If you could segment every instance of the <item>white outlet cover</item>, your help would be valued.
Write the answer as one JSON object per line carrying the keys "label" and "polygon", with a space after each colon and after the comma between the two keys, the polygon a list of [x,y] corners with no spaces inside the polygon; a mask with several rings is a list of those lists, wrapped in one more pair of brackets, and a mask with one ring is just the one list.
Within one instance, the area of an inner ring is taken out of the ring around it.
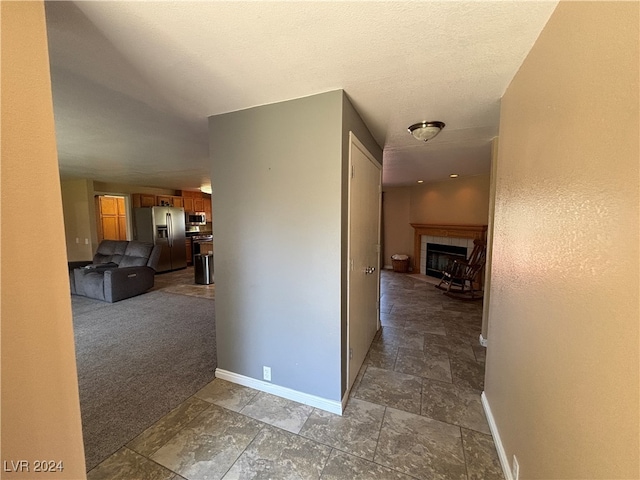
{"label": "white outlet cover", "polygon": [[271,368],[267,366],[263,366],[263,379],[266,381],[271,381]]}

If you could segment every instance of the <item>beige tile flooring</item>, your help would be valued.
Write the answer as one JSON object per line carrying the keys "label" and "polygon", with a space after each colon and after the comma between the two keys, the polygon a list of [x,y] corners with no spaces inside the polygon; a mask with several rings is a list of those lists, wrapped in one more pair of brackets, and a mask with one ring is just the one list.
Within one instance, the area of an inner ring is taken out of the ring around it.
{"label": "beige tile flooring", "polygon": [[161,290],[173,293],[215,299],[215,283],[208,285],[195,284],[195,274],[193,266],[183,269],[160,274],[156,274],[154,284],[153,290]]}
{"label": "beige tile flooring", "polygon": [[[381,320],[383,327],[376,337],[355,383],[345,413],[340,416],[238,385],[216,379],[88,473],[88,480],[117,479],[324,479],[431,479],[490,480],[503,478],[495,449],[481,405],[480,396],[483,387],[484,349],[477,345],[481,320],[481,303],[466,303],[448,298],[430,284],[407,275],[384,271],[382,277]],[[183,271],[159,276],[156,287],[177,293],[213,297],[214,286],[193,286],[193,272]]]}

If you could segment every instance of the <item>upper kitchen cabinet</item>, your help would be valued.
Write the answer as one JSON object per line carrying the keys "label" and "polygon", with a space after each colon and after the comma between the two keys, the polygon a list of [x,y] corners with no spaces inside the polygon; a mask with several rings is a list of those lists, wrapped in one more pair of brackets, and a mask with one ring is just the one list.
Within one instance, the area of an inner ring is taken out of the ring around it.
{"label": "upper kitchen cabinet", "polygon": [[182,197],[178,196],[162,195],[158,195],[156,198],[156,205],[161,206],[169,206],[179,208],[183,208],[183,201]]}
{"label": "upper kitchen cabinet", "polygon": [[156,196],[152,194],[132,194],[132,199],[133,207],[135,208],[156,206]]}
{"label": "upper kitchen cabinet", "polygon": [[183,207],[185,210],[185,212],[195,212],[194,205],[194,198],[190,197],[182,197],[183,203]]}
{"label": "upper kitchen cabinet", "polygon": [[211,198],[210,197],[204,199],[203,211],[205,212],[206,218],[206,222],[212,222],[212,207]]}
{"label": "upper kitchen cabinet", "polygon": [[204,199],[202,198],[194,198],[194,211],[197,212],[203,212],[204,210]]}
{"label": "upper kitchen cabinet", "polygon": [[156,198],[156,205],[161,206],[172,206],[173,204],[172,197],[168,195],[158,195]]}
{"label": "upper kitchen cabinet", "polygon": [[186,212],[205,212],[206,195],[199,191],[192,191],[182,190],[182,195],[183,205]]}
{"label": "upper kitchen cabinet", "polygon": [[140,193],[132,194],[132,200],[133,208],[160,206],[170,206],[178,208],[184,207],[183,199],[181,196],[169,195],[157,195]]}

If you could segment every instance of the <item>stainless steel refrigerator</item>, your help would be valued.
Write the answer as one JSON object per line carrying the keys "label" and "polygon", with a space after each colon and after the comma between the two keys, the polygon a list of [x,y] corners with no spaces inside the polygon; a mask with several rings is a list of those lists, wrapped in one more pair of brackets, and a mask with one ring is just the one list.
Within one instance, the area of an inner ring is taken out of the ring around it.
{"label": "stainless steel refrigerator", "polygon": [[161,272],[179,269],[187,267],[186,256],[185,216],[183,208],[165,207],[145,207],[143,208],[134,208],[134,238],[139,241],[151,243],[162,246],[160,259],[156,271]]}

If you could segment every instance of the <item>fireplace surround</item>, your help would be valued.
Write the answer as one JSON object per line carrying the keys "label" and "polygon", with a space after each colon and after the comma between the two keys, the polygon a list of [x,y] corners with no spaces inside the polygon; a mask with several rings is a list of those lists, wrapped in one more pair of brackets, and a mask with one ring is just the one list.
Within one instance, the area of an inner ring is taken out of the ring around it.
{"label": "fireplace surround", "polygon": [[[431,276],[438,279],[442,278],[442,271],[446,269],[454,260],[466,260],[468,257],[468,246],[432,243],[427,241],[426,246],[426,255],[422,255],[425,263],[424,267],[426,275]],[[423,266],[420,264],[420,271],[422,272]],[[422,245],[421,247],[421,255],[422,253]]]}
{"label": "fireplace surround", "polygon": [[473,247],[473,240],[476,239],[486,240],[487,225],[466,225],[444,224],[418,224],[412,223],[411,225],[414,229],[414,242],[413,273],[419,273],[426,274],[426,267],[427,243],[457,246],[467,248],[467,256]]}

